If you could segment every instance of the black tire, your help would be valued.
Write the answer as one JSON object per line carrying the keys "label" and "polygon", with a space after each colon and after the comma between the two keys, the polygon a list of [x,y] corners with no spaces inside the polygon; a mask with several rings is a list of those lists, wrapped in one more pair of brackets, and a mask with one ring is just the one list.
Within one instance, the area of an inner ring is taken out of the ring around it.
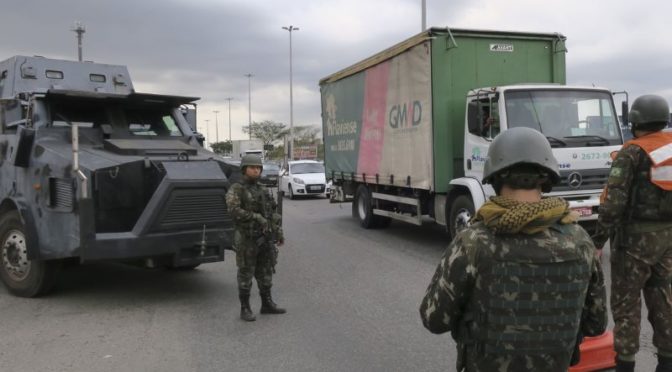
{"label": "black tire", "polygon": [[296,197],[293,191],[291,184],[288,184],[288,195],[290,199],[290,200],[294,200]]}
{"label": "black tire", "polygon": [[361,227],[366,229],[383,228],[388,227],[391,221],[390,217],[379,216],[373,214],[371,191],[364,185],[360,185],[356,191],[352,206],[352,214],[359,222]]}
{"label": "black tire", "polygon": [[31,260],[27,259],[28,243],[26,236],[26,230],[17,211],[10,211],[0,218],[0,277],[10,293],[20,297],[36,297],[48,293],[53,287],[60,262],[54,261]]}
{"label": "black tire", "polygon": [[448,217],[448,231],[452,239],[456,238],[457,233],[468,226],[468,222],[475,213],[475,208],[470,196],[466,195],[458,195],[447,210],[449,210]]}

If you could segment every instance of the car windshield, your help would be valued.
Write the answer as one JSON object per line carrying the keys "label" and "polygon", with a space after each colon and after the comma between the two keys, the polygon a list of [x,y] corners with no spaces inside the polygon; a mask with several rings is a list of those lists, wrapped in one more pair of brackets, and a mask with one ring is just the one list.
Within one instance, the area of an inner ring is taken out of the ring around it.
{"label": "car windshield", "polygon": [[276,175],[277,176],[280,170],[279,166],[274,164],[263,164],[262,176],[272,175]]}
{"label": "car windshield", "polygon": [[319,163],[300,163],[296,164],[290,165],[290,170],[292,174],[296,174],[317,173],[324,173],[325,169],[323,165]]}
{"label": "car windshield", "polygon": [[528,127],[542,132],[549,140],[554,147],[580,147],[588,145],[613,145],[622,144],[621,133],[609,93],[583,90],[522,90],[505,92],[507,121],[509,127]]}

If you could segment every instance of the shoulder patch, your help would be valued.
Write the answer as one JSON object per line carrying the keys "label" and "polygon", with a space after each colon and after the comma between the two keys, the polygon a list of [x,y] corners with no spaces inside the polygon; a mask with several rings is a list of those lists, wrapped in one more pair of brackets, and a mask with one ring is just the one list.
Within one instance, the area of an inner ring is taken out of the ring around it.
{"label": "shoulder patch", "polygon": [[609,177],[617,178],[621,178],[623,173],[623,169],[619,167],[612,167],[609,174]]}

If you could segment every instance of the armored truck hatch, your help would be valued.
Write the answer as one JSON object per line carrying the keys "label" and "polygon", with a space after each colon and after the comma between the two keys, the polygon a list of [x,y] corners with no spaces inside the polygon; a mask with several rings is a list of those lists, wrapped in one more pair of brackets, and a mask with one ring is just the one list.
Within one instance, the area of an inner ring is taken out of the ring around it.
{"label": "armored truck hatch", "polygon": [[40,295],[51,288],[58,265],[64,259],[76,259],[82,262],[105,260],[145,260],[174,267],[194,267],[202,263],[224,260],[224,250],[231,247],[232,222],[225,201],[228,182],[221,163],[214,154],[199,145],[197,135],[185,118],[185,106],[192,105],[198,98],[135,93],[126,67],[84,62],[76,62],[33,57],[16,56],[0,63],[0,248],[1,254],[0,277],[12,294],[29,297]]}

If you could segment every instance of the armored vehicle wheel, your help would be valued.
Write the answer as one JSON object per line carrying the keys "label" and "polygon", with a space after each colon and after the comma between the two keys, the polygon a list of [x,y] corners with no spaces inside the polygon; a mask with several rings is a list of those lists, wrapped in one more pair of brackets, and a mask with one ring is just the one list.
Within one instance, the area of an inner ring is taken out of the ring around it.
{"label": "armored vehicle wheel", "polygon": [[472,200],[468,195],[459,195],[450,206],[449,211],[448,228],[451,238],[454,239],[457,233],[469,226],[469,222],[474,214],[475,210]]}
{"label": "armored vehicle wheel", "polygon": [[0,219],[0,250],[1,254],[0,277],[5,285],[12,294],[22,297],[35,297],[47,293],[53,286],[57,269],[57,262],[34,260],[28,259],[28,249],[25,230],[17,211],[10,211]]}
{"label": "armored vehicle wheel", "polygon": [[294,200],[296,198],[291,185],[292,184],[288,185],[288,195],[290,199],[290,200]]}

